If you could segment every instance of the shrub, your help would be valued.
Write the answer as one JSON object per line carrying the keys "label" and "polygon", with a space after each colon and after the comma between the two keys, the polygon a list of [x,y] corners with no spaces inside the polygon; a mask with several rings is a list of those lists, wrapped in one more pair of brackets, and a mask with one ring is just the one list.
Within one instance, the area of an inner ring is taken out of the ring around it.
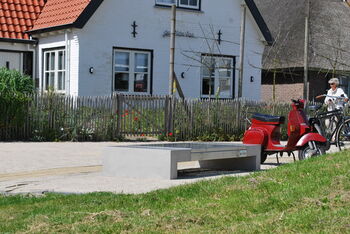
{"label": "shrub", "polygon": [[9,70],[5,68],[0,68],[0,110],[1,108],[0,117],[0,127],[3,125],[10,125],[17,124],[22,121],[25,114],[26,113],[25,108],[23,108],[29,99],[29,95],[33,93],[34,89],[33,81],[28,75],[23,75],[19,72],[14,70]]}

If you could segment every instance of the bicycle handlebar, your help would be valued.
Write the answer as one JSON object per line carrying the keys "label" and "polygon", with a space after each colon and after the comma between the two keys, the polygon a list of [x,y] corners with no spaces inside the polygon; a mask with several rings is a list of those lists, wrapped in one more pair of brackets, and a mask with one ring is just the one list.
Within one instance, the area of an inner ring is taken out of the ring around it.
{"label": "bicycle handlebar", "polygon": [[319,99],[323,97],[327,97],[337,99],[344,99],[344,100],[348,98],[344,97],[334,96],[324,94],[322,95],[316,96],[316,99]]}

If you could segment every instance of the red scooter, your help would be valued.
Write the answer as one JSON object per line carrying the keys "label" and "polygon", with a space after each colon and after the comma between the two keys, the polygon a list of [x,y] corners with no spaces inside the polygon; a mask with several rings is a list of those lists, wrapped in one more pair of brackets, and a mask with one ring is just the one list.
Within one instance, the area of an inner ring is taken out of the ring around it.
{"label": "red scooter", "polygon": [[244,133],[243,144],[249,144],[260,145],[262,146],[261,163],[264,163],[268,155],[287,152],[289,156],[293,154],[294,155],[293,151],[299,150],[299,160],[305,159],[313,156],[325,154],[324,148],[326,145],[327,139],[320,134],[312,132],[306,116],[303,109],[304,109],[305,100],[292,100],[292,109],[289,113],[288,120],[288,140],[287,145],[284,146],[280,144],[280,140],[281,134],[280,129],[280,125],[284,123],[286,117],[280,116],[273,116],[262,114],[253,114],[252,119],[252,123],[248,130]]}

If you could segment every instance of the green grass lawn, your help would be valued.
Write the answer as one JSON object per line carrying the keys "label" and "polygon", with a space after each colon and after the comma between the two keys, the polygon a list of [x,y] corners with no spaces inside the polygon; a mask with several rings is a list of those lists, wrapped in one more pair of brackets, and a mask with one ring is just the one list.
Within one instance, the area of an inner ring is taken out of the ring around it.
{"label": "green grass lawn", "polygon": [[6,197],[0,197],[0,233],[7,232],[35,232],[39,233],[56,232],[135,232],[149,232],[153,233],[174,232],[186,232],[195,233],[199,232],[222,233],[282,232],[333,233],[350,233],[350,152],[343,152],[294,163],[264,172],[258,172],[248,177],[234,178],[230,177],[162,190],[141,195],[116,195],[108,193],[98,193],[83,195],[65,195],[49,194],[41,198],[20,196]]}

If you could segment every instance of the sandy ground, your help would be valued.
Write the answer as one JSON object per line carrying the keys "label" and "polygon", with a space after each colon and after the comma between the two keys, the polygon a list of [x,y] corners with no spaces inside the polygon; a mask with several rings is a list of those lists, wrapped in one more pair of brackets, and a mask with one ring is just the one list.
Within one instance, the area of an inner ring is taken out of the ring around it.
{"label": "sandy ground", "polygon": [[[119,145],[144,144],[146,143],[125,143],[103,142],[101,143],[0,143],[0,193],[10,194],[27,193],[34,193],[38,194],[46,192],[67,193],[111,192],[115,193],[136,194],[149,192],[154,190],[167,188],[183,184],[192,183],[202,180],[218,178],[224,176],[245,176],[252,172],[236,171],[207,171],[191,170],[184,173],[176,180],[160,180],[138,179],[119,178],[103,176],[101,172],[102,168],[102,151],[105,147]],[[282,164],[293,162],[293,157],[283,156],[278,164],[275,156],[270,156],[262,166],[262,170],[274,168]],[[198,162],[190,162],[188,163],[179,163],[179,169],[182,170],[192,168],[198,168]]]}

